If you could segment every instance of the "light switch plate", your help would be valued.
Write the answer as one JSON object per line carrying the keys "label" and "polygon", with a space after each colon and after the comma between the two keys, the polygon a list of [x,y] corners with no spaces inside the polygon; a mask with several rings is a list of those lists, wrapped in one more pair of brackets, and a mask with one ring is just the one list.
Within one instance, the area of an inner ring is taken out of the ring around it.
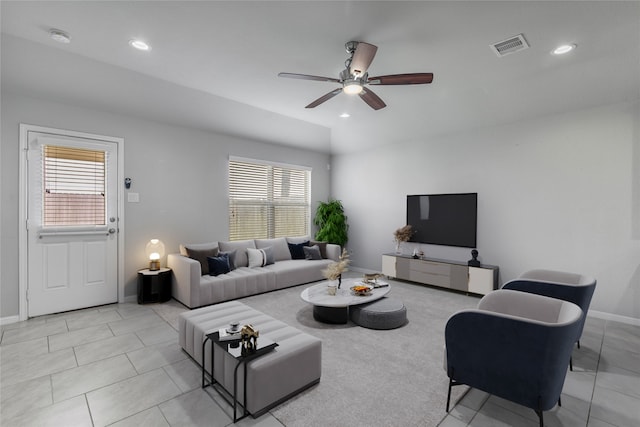
{"label": "light switch plate", "polygon": [[139,193],[128,193],[127,196],[127,201],[130,203],[138,203],[139,201]]}

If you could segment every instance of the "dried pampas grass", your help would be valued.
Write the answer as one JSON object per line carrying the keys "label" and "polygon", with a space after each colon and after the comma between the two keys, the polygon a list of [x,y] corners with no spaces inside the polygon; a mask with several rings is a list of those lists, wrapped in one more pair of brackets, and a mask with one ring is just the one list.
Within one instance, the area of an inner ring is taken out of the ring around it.
{"label": "dried pampas grass", "polygon": [[405,242],[409,241],[409,240],[414,233],[414,232],[411,225],[406,225],[394,231],[394,235],[395,241],[400,242]]}
{"label": "dried pampas grass", "polygon": [[328,280],[337,280],[344,272],[348,270],[347,268],[350,262],[348,253],[346,249],[343,249],[342,253],[339,258],[340,261],[329,264],[323,272],[324,277]]}

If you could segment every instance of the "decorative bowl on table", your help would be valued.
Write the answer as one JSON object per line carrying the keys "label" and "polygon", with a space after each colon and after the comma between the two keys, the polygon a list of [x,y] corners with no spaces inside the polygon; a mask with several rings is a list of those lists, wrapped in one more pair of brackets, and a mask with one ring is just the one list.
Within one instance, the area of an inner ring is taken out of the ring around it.
{"label": "decorative bowl on table", "polygon": [[353,286],[350,289],[354,295],[361,296],[366,296],[370,295],[373,288],[373,286],[365,284],[357,284]]}

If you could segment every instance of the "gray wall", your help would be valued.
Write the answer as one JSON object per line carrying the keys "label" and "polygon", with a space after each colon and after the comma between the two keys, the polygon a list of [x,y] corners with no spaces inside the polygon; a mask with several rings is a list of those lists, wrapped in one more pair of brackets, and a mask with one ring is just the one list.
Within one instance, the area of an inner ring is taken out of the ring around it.
{"label": "gray wall", "polygon": [[120,137],[125,139],[125,176],[132,178],[131,192],[140,193],[140,203],[127,203],[125,193],[125,234],[121,237],[125,239],[124,293],[128,298],[136,294],[136,272],[147,265],[144,252],[148,239],[156,237],[163,240],[168,252],[177,252],[179,243],[223,240],[228,237],[227,190],[227,158],[232,155],[308,166],[312,168],[312,208],[329,197],[330,179],[327,165],[331,159],[327,154],[233,137],[160,123],[147,120],[23,96],[3,90],[1,102],[1,177],[2,211],[0,219],[1,248],[0,273],[0,319],[18,315],[19,300],[18,253],[19,129],[21,123]]}
{"label": "gray wall", "polygon": [[[637,103],[611,106],[532,120],[501,127],[484,129],[422,141],[394,144],[378,149],[333,157],[331,195],[344,202],[350,225],[350,239],[348,245],[353,263],[365,269],[381,270],[381,253],[394,251],[393,231],[405,223],[406,194],[477,192],[479,196],[478,216],[478,248],[482,262],[500,266],[502,282],[509,280],[529,269],[546,268],[580,272],[597,277],[598,283],[591,309],[640,321],[640,152],[640,107]],[[421,245],[427,256],[465,261],[471,258],[469,249]],[[413,244],[406,244],[405,252],[410,253]]]}

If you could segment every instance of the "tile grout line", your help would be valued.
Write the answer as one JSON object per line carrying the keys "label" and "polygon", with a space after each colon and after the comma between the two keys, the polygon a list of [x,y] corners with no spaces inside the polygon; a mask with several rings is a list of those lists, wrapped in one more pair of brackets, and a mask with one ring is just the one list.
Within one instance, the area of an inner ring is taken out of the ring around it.
{"label": "tile grout line", "polygon": [[92,426],[95,426],[95,423],[94,418],[92,413],[91,408],[88,401],[87,393],[85,393],[83,394],[86,406],[89,413],[90,418]]}
{"label": "tile grout line", "polygon": [[602,355],[602,352],[604,344],[604,339],[606,334],[607,326],[609,322],[608,320],[604,322],[602,334],[600,341],[600,346],[598,356],[593,384],[593,389],[592,387],[589,403],[589,408],[587,414],[587,425],[588,427],[591,416],[591,412],[593,403],[593,398],[595,394],[595,390],[598,377],[598,373],[600,368],[600,363]]}

